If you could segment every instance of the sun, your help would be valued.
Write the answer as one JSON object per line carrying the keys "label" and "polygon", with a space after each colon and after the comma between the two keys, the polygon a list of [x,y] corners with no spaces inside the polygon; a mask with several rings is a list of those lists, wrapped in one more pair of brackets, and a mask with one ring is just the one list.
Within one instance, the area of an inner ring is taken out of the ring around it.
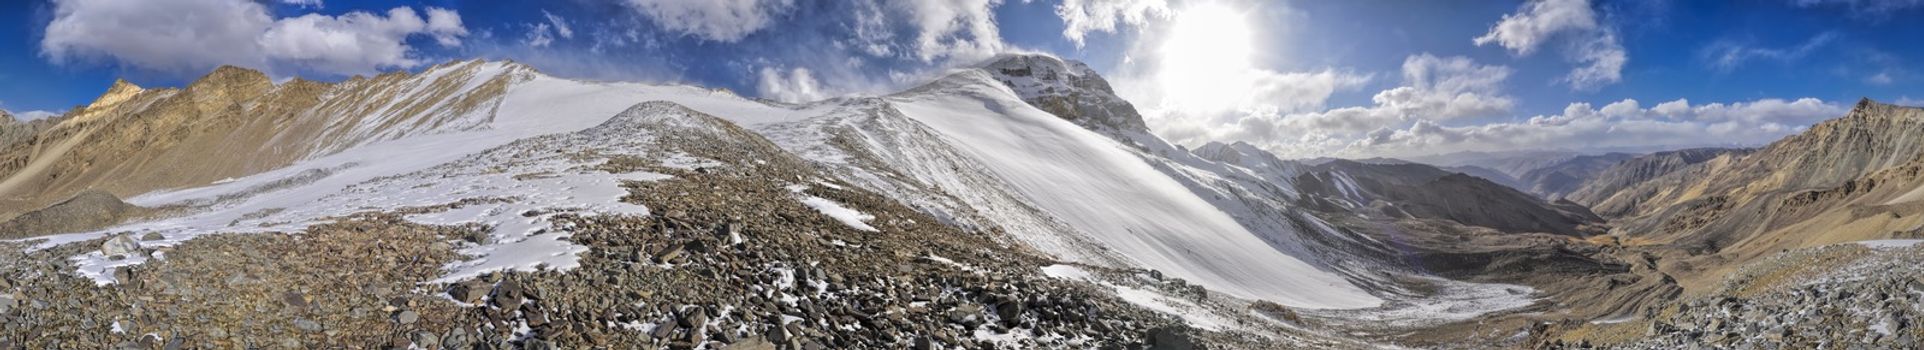
{"label": "sun", "polygon": [[1230,7],[1218,4],[1201,4],[1179,12],[1160,50],[1161,67],[1159,78],[1167,104],[1179,109],[1196,112],[1218,112],[1238,107],[1252,80],[1250,60],[1253,52],[1253,35],[1244,15]]}

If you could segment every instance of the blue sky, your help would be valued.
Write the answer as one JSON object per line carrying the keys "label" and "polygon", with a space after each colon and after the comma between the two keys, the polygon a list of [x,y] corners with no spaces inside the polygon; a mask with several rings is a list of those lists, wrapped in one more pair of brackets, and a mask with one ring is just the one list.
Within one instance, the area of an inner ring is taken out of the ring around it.
{"label": "blue sky", "polygon": [[1456,151],[1560,148],[1577,150],[1761,144],[1840,114],[1861,97],[1915,105],[1924,94],[1924,44],[1924,0],[1825,0],[1686,1],[1664,0],[1418,1],[1106,0],[570,0],[566,1],[180,0],[22,0],[0,4],[0,107],[16,112],[65,110],[99,95],[117,77],[145,86],[180,86],[221,63],[257,68],[281,79],[296,77],[328,81],[392,70],[418,70],[449,59],[513,59],[565,78],[698,84],[770,99],[804,101],[841,95],[884,95],[1001,52],[1040,52],[1088,62],[1139,105],[1158,134],[1187,146],[1212,141],[1244,141],[1290,156],[1394,156]]}

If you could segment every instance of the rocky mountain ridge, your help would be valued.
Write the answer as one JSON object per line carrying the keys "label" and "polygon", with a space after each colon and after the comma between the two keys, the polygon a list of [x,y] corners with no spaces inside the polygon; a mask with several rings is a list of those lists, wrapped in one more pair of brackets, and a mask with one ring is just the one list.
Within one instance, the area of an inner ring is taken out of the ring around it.
{"label": "rocky mountain ridge", "polygon": [[[156,190],[196,186],[257,173],[369,143],[401,138],[414,134],[443,132],[481,127],[480,120],[462,119],[493,107],[508,82],[526,78],[526,66],[468,61],[439,65],[419,74],[392,73],[370,78],[359,77],[338,83],[323,83],[296,79],[277,85],[261,72],[228,66],[220,68],[182,88],[147,89],[119,80],[97,100],[72,112],[30,140],[0,148],[0,204],[0,219],[61,200],[84,189],[96,189],[124,198]],[[244,156],[208,157],[237,152],[245,152]]]}

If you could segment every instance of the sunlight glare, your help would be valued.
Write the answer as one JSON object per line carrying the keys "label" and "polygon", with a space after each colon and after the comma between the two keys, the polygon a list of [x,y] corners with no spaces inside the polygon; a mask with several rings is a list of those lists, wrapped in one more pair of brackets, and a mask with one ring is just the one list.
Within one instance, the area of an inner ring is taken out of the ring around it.
{"label": "sunlight glare", "polygon": [[1188,9],[1178,15],[1169,35],[1161,48],[1162,67],[1159,78],[1167,103],[1179,109],[1197,112],[1218,112],[1238,107],[1251,83],[1252,34],[1244,16],[1233,9],[1219,4],[1203,4]]}

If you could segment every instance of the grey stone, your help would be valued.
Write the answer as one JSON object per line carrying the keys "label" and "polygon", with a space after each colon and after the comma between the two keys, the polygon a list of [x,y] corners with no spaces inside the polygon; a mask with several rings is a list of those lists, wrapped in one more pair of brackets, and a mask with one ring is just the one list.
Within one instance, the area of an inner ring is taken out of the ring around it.
{"label": "grey stone", "polygon": [[135,241],[131,235],[118,235],[109,239],[102,243],[101,250],[104,256],[111,257],[134,257],[143,253],[140,249],[139,243]]}

